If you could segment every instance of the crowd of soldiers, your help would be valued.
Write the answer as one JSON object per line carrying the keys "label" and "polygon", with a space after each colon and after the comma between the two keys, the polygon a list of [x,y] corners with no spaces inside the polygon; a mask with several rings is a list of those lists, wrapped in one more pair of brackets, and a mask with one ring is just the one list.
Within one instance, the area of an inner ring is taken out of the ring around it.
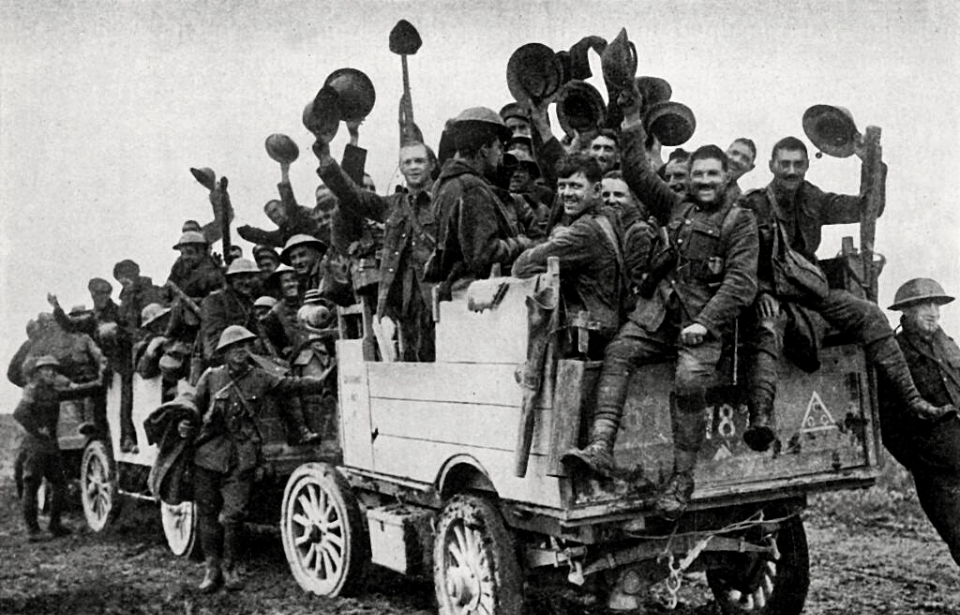
{"label": "crowd of soldiers", "polygon": [[[460,297],[471,281],[495,275],[533,276],[546,271],[548,259],[559,259],[564,319],[557,337],[562,354],[603,361],[588,442],[562,456],[571,467],[606,478],[618,472],[612,455],[632,372],[646,364],[674,359],[674,471],[656,499],[656,512],[670,521],[680,518],[693,492],[696,458],[705,437],[706,390],[714,384],[720,359],[736,330],[743,356],[750,425],[742,437],[754,451],[768,451],[776,436],[773,410],[785,331],[816,320],[857,339],[896,407],[888,412],[911,425],[898,431],[904,463],[912,469],[937,465],[942,481],[928,479],[921,500],[932,511],[949,495],[957,511],[957,456],[912,457],[920,438],[938,438],[939,451],[958,452],[956,407],[960,399],[960,353],[929,316],[951,298],[931,280],[900,297],[893,308],[905,311],[904,332],[898,340],[878,305],[848,291],[800,283],[787,294],[778,267],[787,257],[817,270],[822,226],[858,222],[870,191],[846,196],[825,192],[804,179],[810,160],[804,142],[788,136],[774,145],[769,163],[772,179],[765,188],[742,194],[737,181],[754,168],[758,153],[751,138],[735,138],[727,149],[707,144],[690,152],[677,148],[664,164],[640,83],[632,82],[610,102],[618,122],[582,124],[557,138],[547,117],[554,96],[508,104],[499,111],[472,106],[447,122],[436,154],[414,130],[399,146],[398,166],[405,185],[390,195],[378,195],[363,167],[366,151],[358,147],[359,120],[346,123],[352,138],[340,163],[329,152],[337,123],[311,123],[320,181],[313,209],[298,204],[287,174],[295,155],[280,156],[279,197],[263,207],[276,230],[239,226],[239,236],[256,244],[250,261],[236,251],[219,258],[210,251],[230,213],[223,205],[225,189],[210,188],[215,221],[203,227],[189,220],[174,248],[179,254],[163,287],[155,287],[131,260],[118,262],[113,274],[122,287],[119,307],[110,299],[111,285],[103,279],[90,280],[93,313],[77,308],[66,315],[51,294],[53,312],[28,325],[28,339],[11,364],[9,376],[32,399],[33,389],[54,390],[53,400],[76,395],[77,386],[56,385],[55,368],[74,382],[98,384],[110,370],[121,375],[121,448],[128,453],[138,445],[130,417],[132,373],[163,379],[166,402],[176,399],[178,381],[187,380],[197,388],[183,403],[195,411],[176,423],[180,435],[197,440],[195,490],[207,570],[202,589],[243,586],[234,569],[237,527],[242,521],[261,456],[253,422],[265,393],[313,396],[331,393],[337,305],[368,305],[380,360],[435,361],[434,303]],[[41,475],[56,474],[30,455],[24,469],[26,524],[31,535],[38,533],[35,505],[28,503]],[[304,418],[307,402],[293,405],[288,417],[292,443],[317,441]],[[922,375],[904,359],[905,343],[949,376]],[[83,430],[105,431],[102,393],[91,398]],[[26,420],[36,451],[56,429],[47,419]],[[934,519],[957,558],[960,533],[950,530],[955,521]],[[263,364],[264,356],[285,363],[291,376],[279,375]],[[815,370],[818,335],[808,330],[809,360]],[[917,331],[928,331],[933,348],[909,341]],[[579,344],[573,332],[589,330],[589,342]],[[62,526],[51,515],[51,531],[62,532]]]}

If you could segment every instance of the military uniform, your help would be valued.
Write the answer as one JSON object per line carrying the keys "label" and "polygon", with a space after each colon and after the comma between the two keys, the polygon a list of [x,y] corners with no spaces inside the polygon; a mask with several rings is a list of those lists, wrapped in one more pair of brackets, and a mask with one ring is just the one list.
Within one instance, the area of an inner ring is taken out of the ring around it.
{"label": "military uniform", "polygon": [[436,245],[437,227],[429,193],[424,191],[414,195],[407,192],[400,192],[384,197],[358,187],[333,159],[319,169],[321,179],[339,199],[339,206],[334,212],[333,230],[348,237],[334,237],[334,243],[350,243],[360,237],[363,217],[385,224],[376,311],[377,318],[388,316],[398,322],[405,361],[432,361],[434,357],[434,325],[430,309],[433,285],[423,281],[424,266]]}
{"label": "military uniform", "polygon": [[203,412],[201,428],[195,442],[194,463],[196,467],[194,483],[201,543],[206,556],[218,562],[222,558],[227,567],[236,560],[238,529],[245,518],[256,471],[262,464],[262,437],[257,421],[262,411],[265,395],[291,396],[300,393],[322,392],[325,381],[309,378],[285,378],[271,374],[258,367],[249,366],[241,373],[231,374],[227,366],[209,368],[198,381],[195,406]]}
{"label": "military uniform", "polygon": [[458,159],[451,159],[445,163],[434,189],[433,210],[440,224],[437,250],[442,252],[444,281],[448,286],[462,279],[467,281],[489,277],[492,264],[502,264],[506,270],[521,252],[532,244],[531,240],[520,233],[515,217],[498,197],[489,182],[467,163]]}
{"label": "military uniform", "polygon": [[321,224],[315,218],[311,209],[297,204],[290,182],[282,182],[277,185],[282,205],[286,213],[286,219],[276,230],[268,231],[248,225],[238,227],[237,232],[240,237],[254,244],[259,244],[274,247],[282,248],[291,237],[297,234],[304,234],[319,236],[322,231]]}
{"label": "military uniform", "polygon": [[173,283],[188,296],[195,300],[201,300],[212,292],[221,288],[224,281],[221,269],[211,256],[207,255],[194,267],[189,267],[180,257],[176,260],[167,279]]}
{"label": "military uniform", "polygon": [[[927,516],[949,548],[954,559],[960,566],[960,419],[951,414],[938,421],[924,420],[907,411],[899,404],[889,382],[880,378],[881,392],[879,396],[882,438],[886,447],[913,475],[919,502]],[[895,337],[903,352],[917,388],[927,401],[938,406],[949,404],[960,407],[960,347],[940,328],[929,339],[905,328]]]}
{"label": "military uniform", "polygon": [[204,360],[210,364],[215,358],[215,351],[221,334],[229,325],[241,325],[252,331],[257,331],[257,321],[253,308],[253,301],[239,294],[231,288],[229,287],[212,293],[204,299],[201,305],[201,334]]}
{"label": "military uniform", "polygon": [[62,531],[60,518],[65,502],[66,478],[58,444],[57,427],[61,401],[86,397],[100,392],[102,388],[99,382],[75,384],[65,377],[61,377],[55,385],[37,382],[32,382],[23,389],[23,397],[14,412],[14,418],[22,425],[26,432],[21,448],[24,491],[22,499],[22,513],[25,524],[31,535],[39,532],[37,517],[37,494],[41,483],[45,477],[52,488],[49,519],[50,530],[56,535]]}
{"label": "military uniform", "polygon": [[[756,273],[758,246],[756,225],[752,213],[727,202],[704,205],[673,192],[650,167],[644,151],[644,130],[637,126],[625,129],[622,134],[624,180],[667,232],[676,257],[648,298],[641,295],[627,322],[607,348],[598,387],[597,407],[588,451],[570,454],[591,461],[597,448],[604,450],[609,461],[626,398],[630,376],[636,367],[676,356],[674,441],[675,455],[674,474],[666,489],[683,507],[693,488],[693,473],[697,454],[705,436],[705,391],[713,382],[724,336],[730,332],[738,313],[752,302],[756,292]],[[694,323],[702,325],[708,332],[701,344],[688,346],[680,343],[678,337],[683,329]]]}

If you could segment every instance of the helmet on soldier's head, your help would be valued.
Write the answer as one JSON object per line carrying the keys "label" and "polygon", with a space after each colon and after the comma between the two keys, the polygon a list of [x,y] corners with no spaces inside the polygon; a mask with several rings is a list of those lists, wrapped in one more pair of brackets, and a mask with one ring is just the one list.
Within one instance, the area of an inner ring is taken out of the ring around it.
{"label": "helmet on soldier's head", "polygon": [[277,300],[270,296],[259,296],[255,301],[253,305],[256,308],[260,307],[264,308],[271,309],[277,304]]}
{"label": "helmet on soldier's head", "polygon": [[155,321],[170,313],[171,309],[158,303],[151,303],[144,307],[141,313],[141,327],[147,327]]}
{"label": "helmet on soldier's head", "polygon": [[483,127],[493,132],[499,136],[501,142],[505,143],[511,137],[511,132],[499,114],[491,109],[484,107],[472,107],[464,110],[456,117],[452,121],[452,127],[455,132],[471,126],[478,127]]}
{"label": "helmet on soldier's head", "polygon": [[257,336],[244,327],[239,325],[231,325],[226,328],[221,335],[215,351],[220,352],[232,345],[239,343],[256,339]]}
{"label": "helmet on soldier's head", "polygon": [[896,292],[894,302],[888,309],[893,310],[901,310],[919,303],[932,302],[938,305],[943,305],[953,301],[954,297],[947,295],[941,285],[933,279],[927,278],[914,278],[901,285]]}
{"label": "helmet on soldier's head", "polygon": [[52,355],[44,355],[37,359],[34,365],[34,369],[38,369],[42,367],[48,366],[53,367],[59,370],[61,366],[60,362]]}
{"label": "helmet on soldier's head", "polygon": [[280,255],[280,259],[283,264],[290,265],[290,254],[295,247],[302,246],[310,246],[322,254],[327,248],[327,244],[312,235],[304,234],[298,234],[291,236],[286,243],[283,250]]}
{"label": "helmet on soldier's head", "polygon": [[225,275],[228,277],[235,275],[247,274],[256,275],[260,275],[261,271],[253,261],[243,258],[237,258],[232,261],[228,267]]}
{"label": "helmet on soldier's head", "polygon": [[197,244],[206,246],[208,243],[202,233],[195,231],[185,231],[181,236],[177,244],[173,245],[173,249],[178,249],[183,246],[193,244]]}
{"label": "helmet on soldier's head", "polygon": [[96,277],[89,280],[88,285],[88,291],[92,293],[95,292],[105,293],[107,294],[112,293],[113,289],[112,285],[107,281],[102,278]]}

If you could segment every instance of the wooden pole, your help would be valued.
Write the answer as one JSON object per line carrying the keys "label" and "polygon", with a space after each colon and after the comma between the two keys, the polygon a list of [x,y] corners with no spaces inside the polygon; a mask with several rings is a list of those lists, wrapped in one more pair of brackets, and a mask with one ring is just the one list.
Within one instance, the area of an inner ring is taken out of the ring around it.
{"label": "wooden pole", "polygon": [[863,164],[865,177],[865,187],[867,191],[866,204],[862,211],[860,225],[860,240],[863,271],[863,284],[868,299],[877,302],[877,278],[874,260],[874,245],[876,229],[876,220],[883,206],[885,198],[885,188],[882,167],[881,128],[874,126],[867,126],[863,138],[865,153]]}

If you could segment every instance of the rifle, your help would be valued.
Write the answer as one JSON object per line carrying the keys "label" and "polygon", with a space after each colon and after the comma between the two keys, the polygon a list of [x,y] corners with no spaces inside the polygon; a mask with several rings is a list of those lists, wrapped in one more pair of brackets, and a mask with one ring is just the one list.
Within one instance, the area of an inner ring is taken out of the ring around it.
{"label": "rifle", "polygon": [[165,284],[165,288],[170,289],[175,297],[176,298],[180,299],[184,306],[186,307],[198,317],[202,314],[200,308],[192,298],[187,295],[180,289],[178,285],[168,279]]}
{"label": "rifle", "polygon": [[230,254],[232,245],[230,231],[230,221],[232,217],[232,207],[229,195],[227,191],[228,183],[227,177],[221,177],[217,188],[222,196],[221,204],[222,210],[221,222],[222,236],[222,250],[225,265],[229,265],[232,259]]}

